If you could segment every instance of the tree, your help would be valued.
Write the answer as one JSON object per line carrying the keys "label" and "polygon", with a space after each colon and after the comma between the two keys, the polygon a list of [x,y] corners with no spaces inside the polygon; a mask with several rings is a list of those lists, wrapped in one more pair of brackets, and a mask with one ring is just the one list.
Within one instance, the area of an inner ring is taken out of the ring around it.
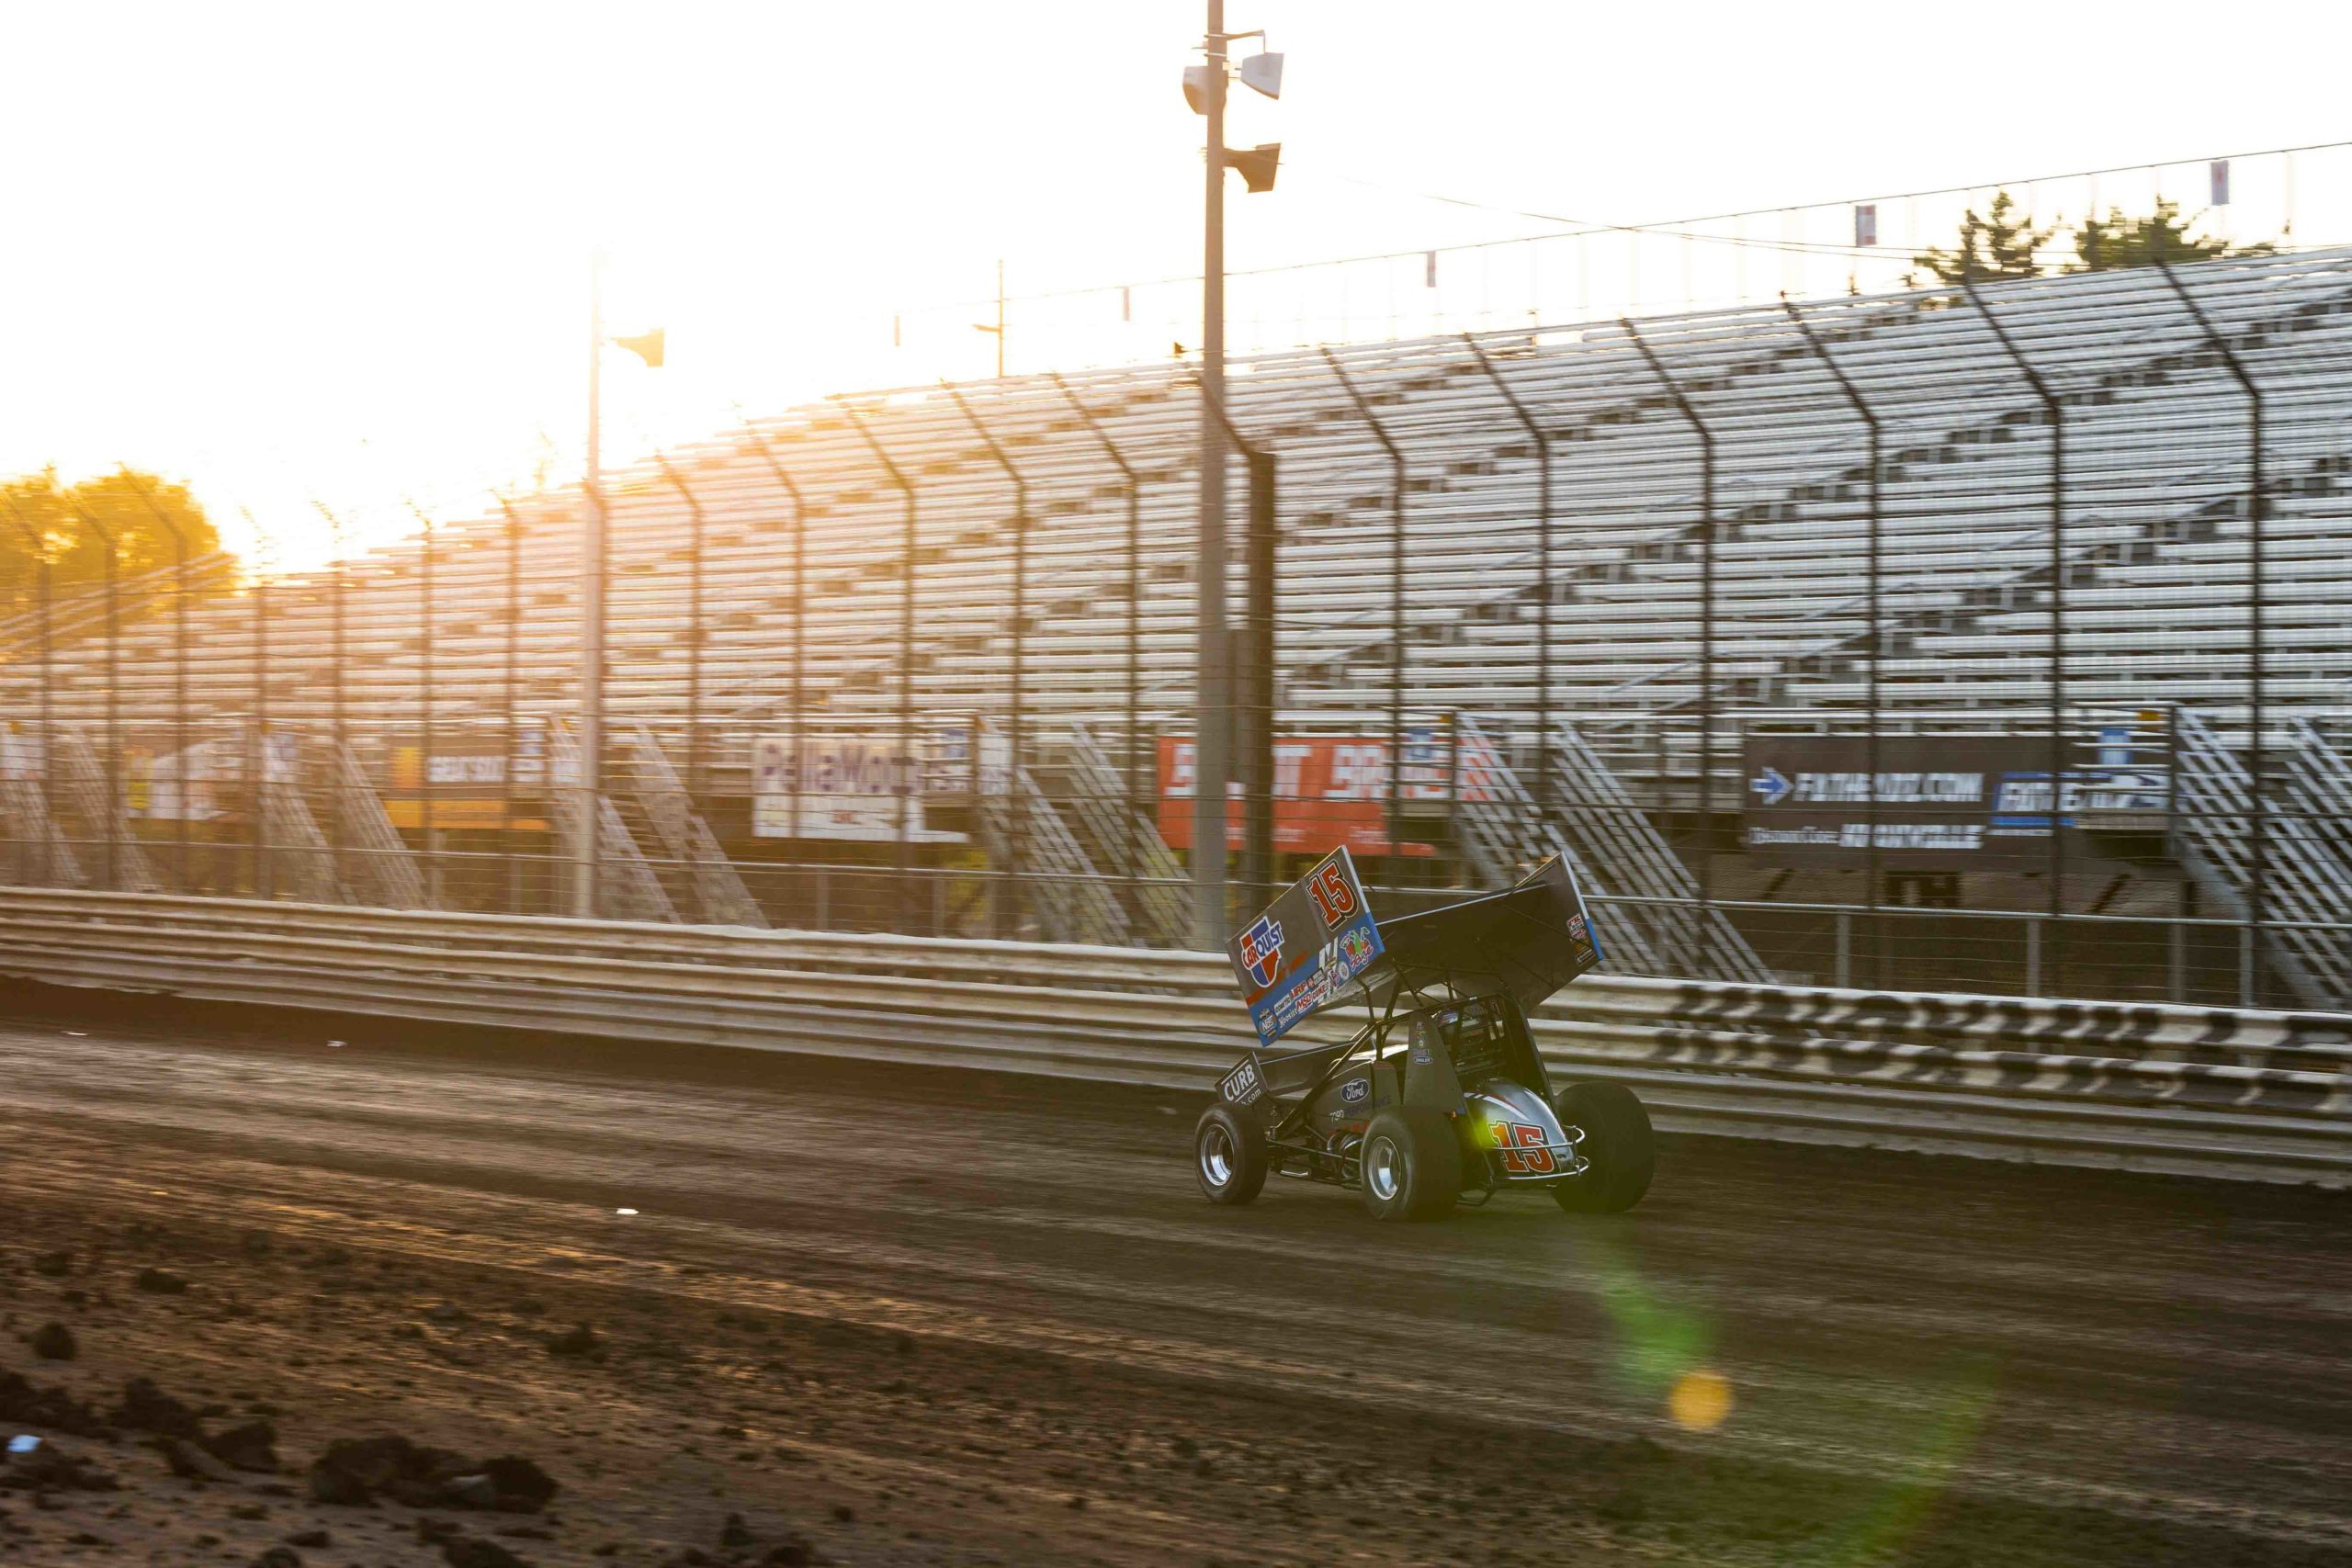
{"label": "tree", "polygon": [[[119,576],[124,580],[174,564],[175,542],[141,496],[141,488],[186,534],[191,561],[220,549],[217,529],[184,487],[129,469],[63,487],[52,469],[0,482],[0,593],[29,593],[38,561],[17,522],[20,516],[39,536],[57,592],[104,581],[106,551],[98,532],[84,520],[93,516],[117,541]],[[203,581],[215,592],[228,586],[224,577],[209,573]]]}
{"label": "tree", "polygon": [[2127,219],[2114,207],[2104,220],[2093,216],[2077,231],[2074,245],[2080,259],[2066,269],[2074,273],[2150,265],[2159,259],[2171,263],[2235,256],[2258,256],[2275,254],[2276,246],[2267,242],[2234,247],[2223,238],[2192,239],[2186,232],[2188,223],[2180,220],[2177,203],[2159,198],[2153,215],[2143,219]]}
{"label": "tree", "polygon": [[2034,231],[2014,218],[2014,200],[2006,190],[1997,192],[1982,218],[1973,208],[1965,212],[1957,248],[1950,252],[1933,249],[1916,254],[1913,264],[1932,273],[1945,284],[1958,284],[1968,278],[1982,281],[2037,277],[2043,270],[2036,254],[2055,232],[2054,227]]}

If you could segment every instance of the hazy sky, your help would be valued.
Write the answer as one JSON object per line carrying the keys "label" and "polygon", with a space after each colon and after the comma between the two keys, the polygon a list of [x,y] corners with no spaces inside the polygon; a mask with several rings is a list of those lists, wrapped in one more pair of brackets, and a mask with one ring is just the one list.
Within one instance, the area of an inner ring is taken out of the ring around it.
{"label": "hazy sky", "polygon": [[[190,481],[236,540],[248,506],[297,565],[323,548],[311,495],[353,512],[363,537],[401,527],[402,496],[451,516],[473,514],[487,485],[577,474],[582,418],[587,256],[605,249],[612,330],[666,325],[673,360],[660,373],[609,360],[607,456],[618,460],[820,392],[987,373],[991,344],[967,324],[985,311],[924,309],[989,295],[1000,256],[1015,294],[1197,271],[1200,128],[1177,89],[1204,18],[1194,3],[599,5],[65,5],[0,3],[0,474],[55,464],[71,477],[126,460]],[[2352,30],[2341,4],[1928,10],[1876,6],[1231,0],[1229,28],[1267,27],[1289,64],[1279,104],[1239,94],[1230,141],[1285,144],[1279,190],[1227,203],[1235,268],[1544,231],[1533,219],[1428,202],[1417,191],[1587,220],[1642,221],[2352,138],[2339,78]],[[1103,353],[1164,344],[1164,321],[1105,318]],[[1012,368],[1042,368],[1041,341],[1014,333]],[[891,350],[892,313],[904,313],[910,347]]]}

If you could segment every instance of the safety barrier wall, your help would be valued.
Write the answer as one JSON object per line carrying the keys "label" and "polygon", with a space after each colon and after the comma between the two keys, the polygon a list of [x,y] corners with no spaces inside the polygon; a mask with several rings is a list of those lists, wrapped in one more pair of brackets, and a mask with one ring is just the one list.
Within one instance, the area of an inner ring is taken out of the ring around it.
{"label": "safety barrier wall", "polygon": [[[1217,955],[1114,948],[556,919],[122,894],[0,889],[0,975],[67,985],[432,1021],[959,1066],[1200,1089],[1253,1041],[1224,962]],[[1668,1130],[2352,1187],[2352,1016],[1818,989],[1591,976],[1566,989],[1536,1021],[1541,1047],[1556,1074],[1617,1079],[1636,1089]],[[1342,1010],[1306,1026],[1329,1038],[1359,1021]]]}

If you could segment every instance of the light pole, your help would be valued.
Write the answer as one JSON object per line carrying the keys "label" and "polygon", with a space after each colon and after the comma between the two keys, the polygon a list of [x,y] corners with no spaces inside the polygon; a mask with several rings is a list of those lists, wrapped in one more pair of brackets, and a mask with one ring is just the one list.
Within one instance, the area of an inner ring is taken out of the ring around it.
{"label": "light pole", "polygon": [[[1272,189],[1280,148],[1274,143],[1237,154],[1223,145],[1229,42],[1264,33],[1227,34],[1222,0],[1207,0],[1204,65],[1185,71],[1184,90],[1195,111],[1205,116],[1204,262],[1198,531],[1195,761],[1193,866],[1195,946],[1214,949],[1223,945],[1226,919],[1227,779],[1230,771],[1231,655],[1226,613],[1225,435],[1216,412],[1225,409],[1224,332],[1223,181],[1227,167],[1239,169],[1251,193]],[[1262,52],[1243,64],[1242,81],[1269,97],[1279,97],[1282,55]]]}
{"label": "light pole", "polygon": [[579,703],[581,720],[578,785],[582,802],[572,913],[576,918],[592,919],[595,915],[603,738],[603,672],[605,637],[606,522],[601,491],[601,355],[607,340],[635,352],[650,368],[659,368],[663,362],[664,336],[660,328],[636,337],[605,339],[601,318],[602,254],[592,256],[591,274],[587,434],[582,502],[582,646]]}

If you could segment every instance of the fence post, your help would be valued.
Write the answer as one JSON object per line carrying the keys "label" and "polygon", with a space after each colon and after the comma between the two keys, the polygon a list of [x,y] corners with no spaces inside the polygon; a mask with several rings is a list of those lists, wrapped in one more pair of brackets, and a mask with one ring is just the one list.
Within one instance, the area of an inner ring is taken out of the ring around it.
{"label": "fence post", "polygon": [[344,852],[345,820],[343,773],[346,751],[345,651],[345,568],[344,529],[339,516],[322,502],[313,499],[313,505],[330,524],[334,562],[328,575],[331,587],[331,739],[334,753],[329,771],[329,844],[333,874],[339,886],[347,886],[345,879]]}
{"label": "fence post", "polygon": [[1243,627],[1247,640],[1242,658],[1227,660],[1238,722],[1238,769],[1245,807],[1241,880],[1251,887],[1248,908],[1271,896],[1272,878],[1276,608],[1278,542],[1276,525],[1276,456],[1238,429],[1223,405],[1203,384],[1200,392],[1220,428],[1244,457],[1249,484],[1249,525],[1245,541],[1246,581]]}
{"label": "fence post", "polygon": [[1551,618],[1553,593],[1550,552],[1553,511],[1551,437],[1506,381],[1475,337],[1466,333],[1462,336],[1477,366],[1535,445],[1539,482],[1539,516],[1536,538],[1537,571],[1537,624],[1534,775],[1530,795],[1539,826],[1545,812],[1552,779],[1551,750]]}
{"label": "fence post", "polygon": [[1879,418],[1852,379],[1832,356],[1815,327],[1783,293],[1782,307],[1866,427],[1868,457],[1868,515],[1866,525],[1866,635],[1868,641],[1866,765],[1868,779],[1865,798],[1867,842],[1865,848],[1866,896],[1871,958],[1871,985],[1885,986],[1885,947],[1880,908],[1881,886],[1880,803],[1877,788],[1883,769],[1881,749],[1881,673],[1884,638],[1882,610],[1883,510],[1882,505],[1882,429]]}
{"label": "fence post", "polygon": [[[1139,798],[1142,771],[1139,750],[1141,728],[1141,542],[1139,485],[1136,471],[1090,410],[1057,371],[1048,375],[1122,475],[1125,506],[1126,622],[1125,671],[1125,737],[1124,745],[1126,818],[1123,850],[1131,918],[1141,924],[1143,903],[1140,888],[1143,815]],[[1158,792],[1156,753],[1152,762],[1155,805]]]}
{"label": "fence post", "polygon": [[704,784],[700,708],[703,621],[704,558],[706,517],[697,497],[665,455],[656,452],[655,462],[685,503],[690,518],[688,631],[689,654],[686,706],[687,750],[686,788],[691,809],[700,812]]}
{"label": "fence post", "polygon": [[[2051,727],[2049,766],[2049,860],[2050,981],[2053,989],[2064,987],[2064,879],[2066,856],[2063,801],[2065,776],[2064,605],[2067,566],[2065,553],[2064,404],[1984,300],[1971,275],[1962,276],[1963,288],[2007,356],[2024,377],[2042,404],[2051,433],[2050,615]],[[2036,984],[2033,994],[2044,994]]]}
{"label": "fence post", "polygon": [[791,502],[793,510],[793,538],[790,595],[793,608],[792,659],[789,690],[792,753],[787,776],[790,782],[787,823],[788,857],[797,861],[800,824],[801,776],[806,755],[803,729],[804,670],[806,601],[806,509],[800,489],[757,429],[747,422],[746,431],[772,473]]}
{"label": "fence post", "polygon": [[1387,455],[1392,468],[1390,579],[1391,615],[1389,705],[1389,770],[1386,832],[1390,860],[1387,873],[1393,884],[1400,873],[1404,848],[1402,801],[1407,618],[1405,591],[1405,499],[1408,482],[1406,457],[1329,348],[1319,350],[1351,401]]}
{"label": "fence post", "polygon": [[[908,931],[910,920],[906,901],[912,863],[911,833],[912,792],[919,784],[913,733],[914,629],[919,504],[915,488],[878,441],[856,409],[843,402],[842,409],[904,500],[903,567],[900,623],[899,727],[899,744],[904,753],[898,773],[898,835],[894,901],[899,931]],[[974,757],[976,784],[980,774],[978,756]]]}
{"label": "fence post", "polygon": [[2177,1006],[2186,1002],[2187,929],[2177,914],[2175,919],[2168,923],[2167,955],[2168,984],[2166,999]]}
{"label": "fence post", "polygon": [[[1619,323],[1701,442],[1702,497],[1699,534],[1701,551],[1701,637],[1699,709],[1700,725],[1697,870],[1699,941],[1692,945],[1703,972],[1714,972],[1710,960],[1714,936],[1712,904],[1713,829],[1712,797],[1713,773],[1713,740],[1714,725],[1713,590],[1715,534],[1715,445],[1713,434],[1629,317],[1620,317]],[[1661,790],[1665,776],[1661,766]]]}
{"label": "fence post", "polygon": [[[8,880],[17,886],[45,886],[48,880],[46,846],[50,829],[42,819],[28,818],[17,825],[18,830],[8,835],[9,855],[14,870]],[[9,746],[13,725],[0,724],[0,782],[6,781],[12,758]],[[33,590],[22,585],[11,600],[12,608],[28,615],[34,601]],[[34,883],[28,843],[42,845],[41,874],[38,884]],[[28,562],[32,563],[38,553],[37,549],[28,552]],[[43,801],[43,817],[48,816],[47,802]],[[28,727],[24,732],[29,737],[31,730]]]}
{"label": "fence post", "polygon": [[[505,494],[492,492],[505,521],[506,564],[505,585],[507,606],[502,698],[503,711],[502,824],[506,872],[506,908],[509,914],[520,913],[521,893],[519,859],[515,842],[515,775],[518,768],[516,697],[518,676],[519,626],[522,611],[520,585],[522,522]],[[542,779],[542,789],[552,793],[552,775]]]}
{"label": "fence post", "polygon": [[[188,829],[192,800],[187,728],[188,620],[187,541],[184,528],[164,511],[127,464],[120,467],[122,477],[156,522],[169,533],[175,547],[175,695],[174,744],[176,755],[175,768],[176,798],[175,833],[175,889],[185,894],[190,887],[190,856]],[[151,776],[150,810],[154,799]]]}
{"label": "fence post", "polygon": [[119,724],[119,650],[118,543],[115,535],[77,502],[73,507],[80,520],[100,538],[105,557],[104,597],[107,684],[107,819],[100,825],[106,887],[119,891],[117,847],[118,831],[128,833],[122,780],[122,745]]}
{"label": "fence post", "polygon": [[[52,719],[51,567],[46,540],[24,515],[13,497],[0,490],[0,498],[6,498],[14,523],[26,540],[30,557],[37,563],[40,734],[43,809],[54,813],[54,729]],[[50,832],[35,825],[41,848],[41,883],[45,887],[53,882],[54,863]]]}
{"label": "fence post", "polygon": [[2266,907],[2268,809],[2264,789],[2266,766],[2265,607],[2264,510],[2266,502],[2263,457],[2265,396],[2230,344],[2215,327],[2202,306],[2160,254],[2155,259],[2162,276],[2194,318],[2206,341],[2246,396],[2249,409],[2249,475],[2247,499],[2249,590],[2249,720],[2250,838],[2246,896],[2247,916],[2245,946],[2251,953],[2241,960],[2240,1006],[2256,1005]]}
{"label": "fence post", "polygon": [[[410,509],[422,524],[420,563],[420,648],[422,737],[420,748],[419,813],[426,876],[426,908],[438,908],[442,905],[440,869],[435,833],[433,768],[435,758],[435,664],[433,649],[434,589],[433,556],[435,540],[434,525],[429,515],[411,502]],[[591,800],[592,834],[596,807]]]}
{"label": "fence post", "polygon": [[[274,878],[266,821],[271,753],[269,735],[267,619],[270,579],[265,566],[254,577],[254,739],[248,755],[247,775],[255,897],[266,900],[274,897]],[[248,509],[243,513],[254,533],[257,557],[261,557],[266,540]]]}
{"label": "fence post", "polygon": [[[960,390],[943,380],[942,384],[1012,487],[1014,497],[1010,688],[1007,728],[1009,799],[1004,886],[1007,897],[994,901],[995,935],[1003,940],[1016,931],[1023,893],[1022,875],[1026,849],[1027,797],[1022,784],[1024,758],[1023,719],[1026,556],[1029,511],[1027,480]],[[976,783],[979,759],[975,757]]]}

